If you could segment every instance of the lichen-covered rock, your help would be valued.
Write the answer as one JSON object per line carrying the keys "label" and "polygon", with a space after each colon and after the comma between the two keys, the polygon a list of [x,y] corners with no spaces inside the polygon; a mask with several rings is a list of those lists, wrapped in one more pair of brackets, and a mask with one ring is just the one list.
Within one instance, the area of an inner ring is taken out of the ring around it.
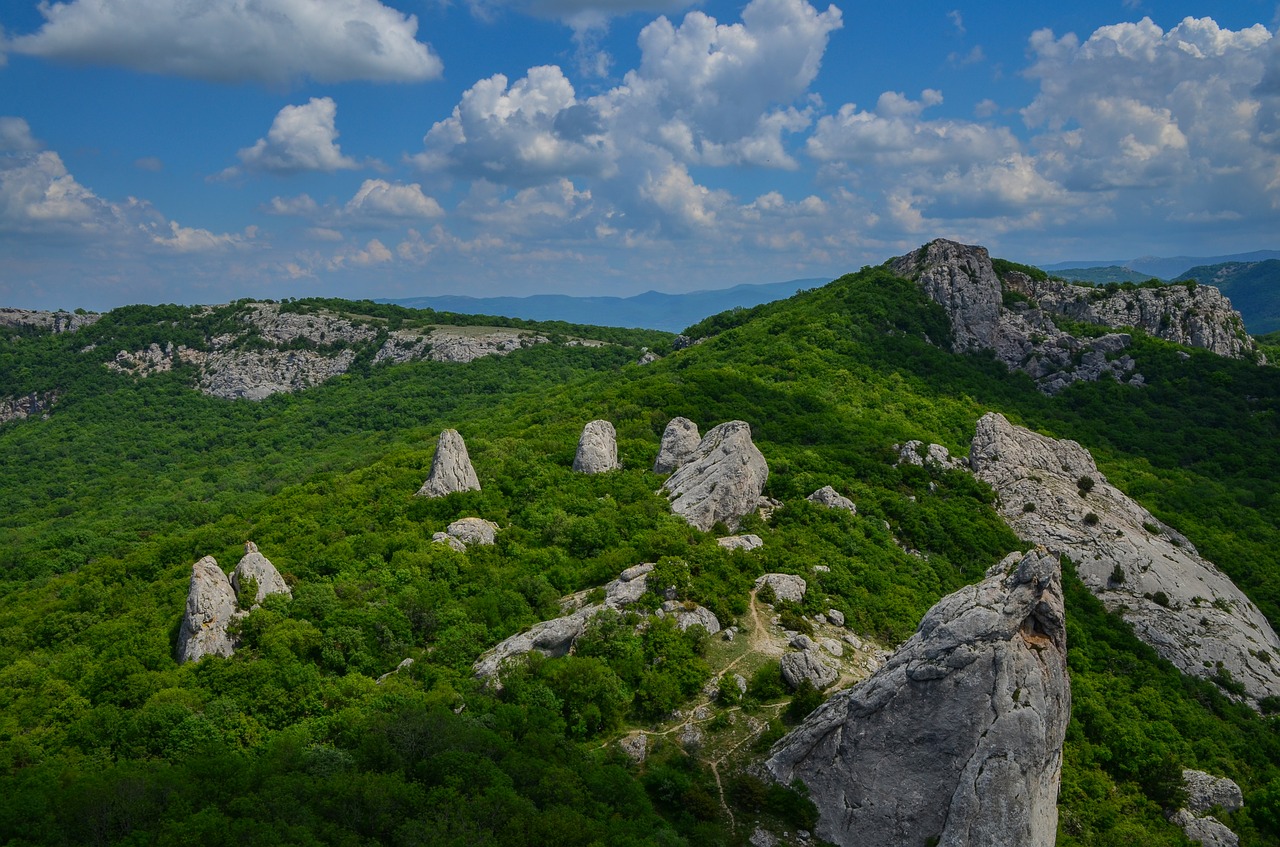
{"label": "lichen-covered rock", "polygon": [[1109,608],[1131,624],[1136,635],[1186,674],[1212,679],[1224,672],[1241,685],[1251,701],[1280,694],[1280,662],[1266,662],[1260,655],[1280,656],[1280,639],[1255,604],[1224,574],[1200,555],[1188,540],[1110,484],[1099,471],[1090,453],[1074,441],[1056,440],[1014,425],[992,412],[979,420],[969,459],[976,475],[995,489],[998,510],[1019,537],[1073,558],[1083,583]]}
{"label": "lichen-covered rock", "polygon": [[195,563],[192,570],[185,610],[180,629],[177,647],[177,658],[180,663],[196,661],[208,655],[227,657],[234,653],[235,643],[228,633],[228,625],[239,616],[234,589],[230,581],[212,556],[206,556]]}
{"label": "lichen-covered rock", "polygon": [[671,420],[665,428],[661,439],[659,452],[652,471],[658,474],[670,474],[690,460],[696,452],[700,441],[700,436],[696,424],[685,417],[676,417]]}
{"label": "lichen-covered rock", "polygon": [[452,493],[481,490],[480,483],[473,467],[463,438],[456,430],[446,429],[440,434],[428,479],[424,483],[415,495],[432,498],[444,497]]}
{"label": "lichen-covered rock", "polygon": [[746,535],[726,536],[717,539],[718,546],[727,550],[741,550],[748,551],[756,549],[763,546],[763,541],[758,535],[752,534],[744,534]]}
{"label": "lichen-covered rock", "polygon": [[1199,843],[1203,847],[1239,847],[1239,837],[1231,830],[1211,815],[1197,816],[1185,809],[1180,809],[1170,817],[1170,821],[1181,828],[1189,840]]}
{"label": "lichen-covered rock", "polygon": [[832,486],[829,485],[815,491],[806,498],[808,501],[831,508],[845,510],[856,515],[856,506],[852,500],[839,494]]}
{"label": "lichen-covered rock", "polygon": [[1219,808],[1228,813],[1238,811],[1244,804],[1242,791],[1236,782],[1228,778],[1215,776],[1201,770],[1183,769],[1183,780],[1186,796],[1185,808],[1197,815],[1205,814]]}
{"label": "lichen-covered rock", "polygon": [[820,655],[814,644],[807,649],[784,654],[781,659],[781,671],[784,681],[794,690],[807,680],[814,688],[821,690],[835,682],[839,675],[838,669]]}
{"label": "lichen-covered rock", "polygon": [[252,579],[256,581],[257,587],[256,594],[252,602],[258,605],[269,594],[283,594],[292,598],[291,590],[276,568],[259,550],[254,542],[249,541],[245,542],[245,553],[232,573],[231,581],[234,592],[239,595],[247,580]]}
{"label": "lichen-covered rock", "polygon": [[573,466],[573,470],[580,473],[595,474],[614,470],[620,467],[617,456],[616,433],[612,423],[602,420],[594,420],[585,425],[579,441]]}
{"label": "lichen-covered rock", "polygon": [[695,625],[701,626],[710,634],[715,634],[719,632],[721,627],[717,617],[708,609],[695,603],[669,600],[662,605],[658,611],[659,616],[671,616],[679,629],[683,631]]}
{"label": "lichen-covered rock", "polygon": [[777,573],[768,573],[756,578],[755,587],[759,589],[766,585],[772,589],[776,598],[782,601],[801,602],[807,590],[807,583],[803,578],[794,575]]}
{"label": "lichen-covered rock", "polygon": [[764,457],[751,441],[750,426],[744,421],[731,421],[716,426],[702,438],[693,456],[667,479],[663,486],[671,502],[671,510],[702,531],[708,531],[718,522],[722,522],[731,529],[736,529],[740,518],[754,511],[759,507],[763,490],[768,477],[768,467]]}
{"label": "lichen-covered rock", "polygon": [[765,767],[784,785],[797,778],[806,784],[819,812],[817,835],[838,845],[1009,845],[1048,847],[1055,842],[1062,747],[1070,712],[1061,574],[1057,557],[1042,549],[1024,555],[1015,553],[988,571],[986,579],[943,598],[925,616],[917,632],[892,655],[883,667],[855,687],[836,693],[774,747]]}

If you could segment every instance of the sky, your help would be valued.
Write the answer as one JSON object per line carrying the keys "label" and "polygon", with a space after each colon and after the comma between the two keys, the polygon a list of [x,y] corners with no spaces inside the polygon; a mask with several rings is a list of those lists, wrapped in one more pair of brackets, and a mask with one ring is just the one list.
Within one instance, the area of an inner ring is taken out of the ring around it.
{"label": "sky", "polygon": [[104,309],[131,303],[219,303],[238,298],[568,294],[626,296],[648,290],[677,292],[843,274],[944,237],[986,246],[998,256],[1030,263],[1181,255],[1208,256],[1280,247],[1280,13],[1276,0],[944,2],[593,0],[5,0],[0,5],[0,306]]}

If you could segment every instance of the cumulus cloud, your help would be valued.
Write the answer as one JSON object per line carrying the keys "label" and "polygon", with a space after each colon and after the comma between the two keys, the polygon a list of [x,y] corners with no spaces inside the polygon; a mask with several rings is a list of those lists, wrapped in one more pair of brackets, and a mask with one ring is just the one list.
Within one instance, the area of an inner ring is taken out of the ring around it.
{"label": "cumulus cloud", "polygon": [[17,156],[0,156],[0,229],[22,232],[37,232],[68,228],[95,230],[115,221],[117,216],[111,206],[78,182],[67,170],[59,155],[51,150],[34,154]]}
{"label": "cumulus cloud", "polygon": [[28,153],[40,150],[42,146],[33,136],[27,121],[20,117],[0,116],[0,153]]}
{"label": "cumulus cloud", "polygon": [[308,78],[322,83],[358,80],[403,82],[436,79],[442,74],[442,62],[429,46],[416,40],[418,20],[374,0],[210,0],[174,3],[169,0],[72,0],[38,6],[45,21],[37,32],[10,38],[5,46],[12,52],[68,62],[122,66],[143,72],[193,77],[218,82],[254,81],[279,87]]}
{"label": "cumulus cloud", "polygon": [[[356,161],[343,155],[336,141],[338,134],[335,124],[336,104],[330,97],[310,98],[308,104],[283,107],[273,121],[266,138],[259,139],[253,146],[239,150],[238,157],[246,170],[279,174],[290,174],[310,171],[329,172],[360,167]],[[226,174],[231,176],[236,171],[231,168]]]}
{"label": "cumulus cloud", "polygon": [[443,217],[444,211],[435,199],[424,194],[419,184],[393,184],[381,179],[369,179],[364,182],[353,197],[346,205],[344,210],[347,218],[364,218],[427,219]]}
{"label": "cumulus cloud", "polygon": [[177,253],[196,253],[217,252],[244,244],[245,237],[234,234],[216,234],[206,229],[183,227],[175,221],[169,221],[167,231],[158,231],[152,234],[151,239],[152,243],[158,246]]}

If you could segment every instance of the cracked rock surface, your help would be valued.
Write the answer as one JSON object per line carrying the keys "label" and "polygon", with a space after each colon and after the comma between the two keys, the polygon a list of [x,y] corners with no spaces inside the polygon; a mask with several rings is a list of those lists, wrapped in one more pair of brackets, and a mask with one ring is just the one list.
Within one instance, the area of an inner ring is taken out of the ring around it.
{"label": "cracked rock surface", "polygon": [[585,425],[580,438],[573,466],[575,472],[590,474],[602,473],[620,468],[617,455],[616,431],[611,422],[603,420],[594,420]]}
{"label": "cracked rock surface", "polygon": [[663,488],[671,501],[672,511],[700,530],[708,531],[718,522],[723,522],[732,530],[737,528],[740,518],[758,509],[768,474],[768,466],[764,457],[751,441],[750,425],[743,421],[729,421],[713,428],[701,439],[693,456],[665,481]]}
{"label": "cracked rock surface", "polygon": [[471,461],[463,438],[456,430],[446,429],[440,435],[429,476],[415,496],[434,498],[443,497],[451,493],[482,490]]}
{"label": "cracked rock surface", "polygon": [[254,542],[248,541],[245,545],[246,552],[237,565],[231,577],[232,589],[238,594],[244,582],[251,578],[257,581],[257,589],[253,604],[259,604],[268,594],[283,594],[292,598],[292,592],[281,575],[275,567],[259,550]]}
{"label": "cracked rock surface", "polygon": [[237,609],[236,598],[231,582],[212,556],[205,556],[194,564],[190,580],[187,601],[178,639],[177,656],[179,663],[197,661],[207,655],[228,657],[234,652],[235,644],[227,630],[229,623],[241,615]]}
{"label": "cracked rock surface", "polygon": [[701,439],[696,424],[685,417],[676,417],[669,422],[662,435],[659,452],[652,471],[658,474],[668,474],[678,469],[694,455]]}

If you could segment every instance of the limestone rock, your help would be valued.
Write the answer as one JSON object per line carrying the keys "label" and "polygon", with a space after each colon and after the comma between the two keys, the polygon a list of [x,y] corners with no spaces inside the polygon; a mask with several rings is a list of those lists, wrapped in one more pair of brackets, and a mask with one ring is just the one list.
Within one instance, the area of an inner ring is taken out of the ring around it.
{"label": "limestone rock", "polygon": [[1228,778],[1215,776],[1199,770],[1183,769],[1183,781],[1187,796],[1185,807],[1194,814],[1201,815],[1220,807],[1224,812],[1234,812],[1243,807],[1244,803],[1242,791],[1236,782]]}
{"label": "limestone rock", "polygon": [[259,604],[268,594],[283,594],[291,598],[292,594],[286,582],[271,562],[261,553],[253,542],[249,541],[245,543],[245,553],[232,573],[231,582],[234,591],[238,597],[244,582],[251,578],[257,581],[257,589],[253,604]]}
{"label": "limestone rock", "polygon": [[616,433],[612,423],[602,420],[595,420],[586,424],[581,434],[572,470],[577,472],[591,474],[602,473],[620,468],[617,455]]}
{"label": "limestone rock", "polygon": [[625,606],[638,601],[648,591],[647,574],[654,569],[654,563],[644,563],[624,570],[618,578],[605,585],[606,604],[615,607]]}
{"label": "limestone rock", "polygon": [[834,609],[828,609],[826,616],[832,624],[838,627],[843,627],[845,624],[845,615],[841,611]]}
{"label": "limestone rock", "polygon": [[915,280],[927,296],[944,307],[951,319],[953,331],[953,351],[958,352],[994,348],[1002,305],[1002,289],[986,248],[961,244],[938,238],[914,252],[890,261],[890,269],[903,278]]}
{"label": "limestone rock", "polygon": [[856,506],[850,499],[839,494],[832,486],[828,485],[812,493],[806,498],[811,502],[831,508],[842,509],[856,515]]}
{"label": "limestone rock", "polygon": [[755,587],[759,589],[765,585],[770,586],[778,600],[796,602],[802,601],[807,589],[807,583],[803,578],[789,574],[773,573],[767,573],[758,578],[755,583]]}
{"label": "limestone rock", "polygon": [[671,509],[699,530],[708,531],[718,522],[723,522],[731,529],[736,529],[740,518],[758,509],[768,474],[768,466],[763,456],[751,441],[749,425],[742,421],[731,421],[716,426],[702,438],[693,456],[665,481],[663,488],[671,501]]}
{"label": "limestone rock", "polygon": [[621,738],[618,743],[620,748],[629,759],[637,764],[643,763],[647,757],[648,743],[648,735],[643,732],[637,732]]}
{"label": "limestone rock", "polygon": [[227,630],[230,623],[239,617],[234,590],[230,581],[212,556],[206,556],[194,564],[190,580],[185,612],[180,629],[177,648],[178,662],[197,661],[207,655],[227,657],[232,655],[235,645]]}
{"label": "limestone rock", "polygon": [[585,630],[587,622],[604,608],[603,604],[592,604],[584,607],[569,615],[536,624],[528,630],[509,637],[482,655],[473,667],[476,677],[496,680],[503,664],[508,660],[535,651],[550,657],[559,657],[567,654],[576,640]]}
{"label": "limestone rock", "polygon": [[452,549],[458,552],[465,552],[467,546],[459,540],[442,531],[438,531],[432,534],[432,541],[435,543],[442,543],[447,545]]}
{"label": "limestone rock", "polygon": [[413,658],[405,658],[393,670],[381,675],[375,680],[375,684],[379,685],[383,684],[386,680],[402,671],[408,670],[414,663]]}
{"label": "limestone rock", "polygon": [[263,350],[226,350],[213,352],[207,355],[181,352],[180,358],[200,363],[202,370],[199,386],[202,393],[224,399],[262,400],[274,394],[295,392],[309,388],[347,371],[355,357],[355,351],[344,349],[331,356],[310,350],[267,349]]}
{"label": "limestone rock", "polygon": [[798,688],[804,680],[810,682],[814,688],[821,690],[835,682],[839,675],[838,669],[822,657],[817,648],[812,648],[784,654],[781,660],[781,670],[784,680],[793,690]]}
{"label": "limestone rock", "polygon": [[1046,847],[1055,843],[1062,747],[1070,711],[1061,574],[1057,557],[1040,548],[1026,555],[1014,554],[989,570],[986,579],[943,598],[925,615],[918,630],[878,671],[854,687],[837,693],[775,745],[765,766],[783,785],[798,777],[806,784],[820,814],[816,835],[839,845],[1012,845]]}
{"label": "limestone rock", "polygon": [[474,517],[466,517],[450,523],[446,529],[446,536],[466,547],[474,545],[486,546],[495,544],[498,525],[490,521]]}
{"label": "limestone rock", "polygon": [[659,616],[671,616],[680,630],[684,631],[695,625],[700,625],[710,634],[714,634],[720,631],[721,627],[717,617],[708,609],[700,605],[694,603],[675,600],[668,600],[659,608]]}
{"label": "limestone rock", "polygon": [[463,437],[455,430],[447,429],[440,434],[428,479],[424,483],[415,496],[435,498],[444,497],[451,493],[481,490],[477,476],[471,463]]}
{"label": "limestone rock", "polygon": [[1136,635],[1186,674],[1212,679],[1223,670],[1243,686],[1250,701],[1280,694],[1280,663],[1265,662],[1258,654],[1280,656],[1280,639],[1253,602],[1187,540],[1106,481],[1088,451],[1073,441],[1056,440],[1011,424],[1002,416],[991,412],[979,420],[969,460],[977,476],[994,487],[999,513],[1021,538],[1073,558],[1084,583],[1102,602],[1132,625]]}
{"label": "limestone rock", "polygon": [[1181,828],[1189,839],[1205,847],[1238,847],[1239,839],[1237,835],[1213,816],[1197,816],[1185,809],[1179,809],[1169,820]]}
{"label": "limestone rock", "polygon": [[728,536],[717,539],[717,544],[722,548],[729,550],[741,550],[748,551],[756,549],[763,546],[763,542],[758,535],[752,534]]}
{"label": "limestone rock", "polygon": [[658,474],[668,474],[678,469],[693,457],[698,447],[700,440],[698,429],[695,423],[684,417],[676,417],[669,422],[662,435],[659,452],[652,471]]}
{"label": "limestone rock", "polygon": [[85,326],[91,325],[100,319],[102,315],[90,313],[80,314],[61,311],[48,311],[28,310],[0,307],[0,327],[17,327],[28,326],[50,331],[55,334],[66,332],[73,332]]}
{"label": "limestone rock", "polygon": [[0,398],[0,424],[37,416],[47,416],[48,410],[57,400],[57,392],[34,392],[24,395]]}
{"label": "limestone rock", "polygon": [[944,469],[959,469],[964,467],[963,461],[951,456],[947,448],[937,444],[926,444],[917,440],[911,440],[901,445],[893,445],[898,452],[898,465],[904,464],[922,467],[934,467]]}
{"label": "limestone rock", "polygon": [[660,360],[659,356],[651,351],[646,350],[639,358],[636,363],[639,365],[647,365]]}

